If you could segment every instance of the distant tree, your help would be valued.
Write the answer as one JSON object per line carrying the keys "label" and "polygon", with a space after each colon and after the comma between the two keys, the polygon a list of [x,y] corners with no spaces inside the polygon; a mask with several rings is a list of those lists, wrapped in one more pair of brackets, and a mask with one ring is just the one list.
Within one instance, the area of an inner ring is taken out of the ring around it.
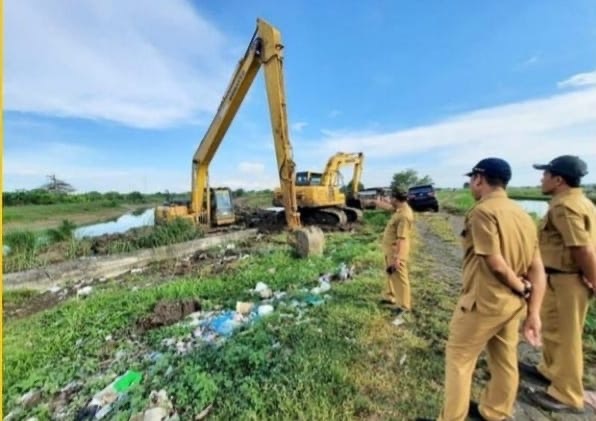
{"label": "distant tree", "polygon": [[464,182],[463,187],[464,189],[468,189],[470,187],[470,183],[468,182]]}
{"label": "distant tree", "polygon": [[244,189],[240,188],[236,190],[233,193],[235,197],[240,197],[245,195],[246,193],[246,191]]}
{"label": "distant tree", "polygon": [[393,176],[391,184],[391,189],[398,188],[405,190],[412,186],[426,184],[432,184],[433,182],[431,178],[427,175],[420,177],[416,171],[412,169],[407,169],[397,173]]}
{"label": "distant tree", "polygon": [[142,194],[141,193],[137,191],[133,191],[133,192],[128,193],[126,197],[127,201],[134,203],[140,203],[144,202],[144,198]]}
{"label": "distant tree", "polygon": [[75,188],[70,184],[64,181],[59,179],[53,174],[48,176],[49,182],[41,187],[40,189],[53,193],[60,193],[64,194],[74,192]]}
{"label": "distant tree", "polygon": [[[352,192],[353,181],[351,179],[346,186],[341,189],[344,194]],[[364,185],[360,182],[358,184],[358,191],[362,191],[364,189]]]}

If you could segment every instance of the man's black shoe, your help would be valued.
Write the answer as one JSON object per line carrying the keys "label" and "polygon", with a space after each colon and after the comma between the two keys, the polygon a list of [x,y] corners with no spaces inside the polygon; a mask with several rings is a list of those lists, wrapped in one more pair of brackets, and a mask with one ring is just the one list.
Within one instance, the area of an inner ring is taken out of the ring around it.
{"label": "man's black shoe", "polygon": [[518,367],[521,374],[527,377],[544,385],[550,385],[551,381],[546,377],[538,370],[536,366],[522,362],[518,362]]}
{"label": "man's black shoe", "polygon": [[470,401],[468,413],[468,417],[473,420],[486,421],[486,420],[482,415],[479,410],[478,403],[474,402],[475,401]]}
{"label": "man's black shoe", "polygon": [[536,405],[542,409],[547,411],[554,412],[570,412],[579,414],[584,413],[583,409],[576,408],[560,402],[543,391],[536,391],[536,392],[529,394],[529,399]]}

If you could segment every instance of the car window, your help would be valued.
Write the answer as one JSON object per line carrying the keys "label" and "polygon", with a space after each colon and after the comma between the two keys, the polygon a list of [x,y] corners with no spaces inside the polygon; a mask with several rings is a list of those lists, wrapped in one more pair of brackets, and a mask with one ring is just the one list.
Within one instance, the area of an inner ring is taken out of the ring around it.
{"label": "car window", "polygon": [[435,189],[431,186],[422,186],[418,187],[414,187],[409,189],[409,192],[412,193],[422,193],[433,192],[434,190]]}

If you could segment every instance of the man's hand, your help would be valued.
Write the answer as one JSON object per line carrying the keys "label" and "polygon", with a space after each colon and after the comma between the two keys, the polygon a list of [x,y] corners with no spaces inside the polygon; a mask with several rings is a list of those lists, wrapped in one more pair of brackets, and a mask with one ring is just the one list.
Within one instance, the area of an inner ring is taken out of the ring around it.
{"label": "man's hand", "polygon": [[585,276],[581,276],[582,280],[586,286],[587,286],[590,291],[592,295],[592,296],[596,295],[596,282],[590,282]]}
{"label": "man's hand", "polygon": [[521,277],[523,278],[519,278],[520,281],[522,285],[522,289],[518,290],[519,293],[524,299],[529,300],[530,297],[532,292],[532,285],[528,279]]}
{"label": "man's hand", "polygon": [[537,347],[542,345],[541,338],[541,321],[538,315],[529,314],[526,319],[524,323],[523,330],[523,334],[527,342],[529,342],[532,346]]}

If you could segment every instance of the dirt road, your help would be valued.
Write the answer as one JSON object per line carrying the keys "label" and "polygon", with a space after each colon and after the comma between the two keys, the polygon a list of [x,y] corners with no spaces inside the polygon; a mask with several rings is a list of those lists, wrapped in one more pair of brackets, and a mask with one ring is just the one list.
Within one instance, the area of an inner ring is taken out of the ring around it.
{"label": "dirt road", "polygon": [[[429,254],[434,265],[433,270],[440,281],[448,283],[452,288],[455,297],[461,286],[461,261],[462,253],[458,238],[459,234],[463,228],[463,217],[444,214],[425,214],[417,218],[417,227],[419,235],[419,247]],[[553,420],[596,420],[596,413],[590,409],[583,415],[577,415],[568,413],[550,414],[542,411],[529,404],[526,397],[529,390],[536,390],[541,387],[522,379],[519,389],[515,410],[515,420],[530,420],[534,421]],[[479,361],[475,374],[473,394],[477,398],[477,393],[489,378],[484,352]],[[536,362],[539,358],[539,352],[523,342],[519,344],[519,355],[525,362]],[[595,371],[594,367],[587,364],[586,370]]]}

